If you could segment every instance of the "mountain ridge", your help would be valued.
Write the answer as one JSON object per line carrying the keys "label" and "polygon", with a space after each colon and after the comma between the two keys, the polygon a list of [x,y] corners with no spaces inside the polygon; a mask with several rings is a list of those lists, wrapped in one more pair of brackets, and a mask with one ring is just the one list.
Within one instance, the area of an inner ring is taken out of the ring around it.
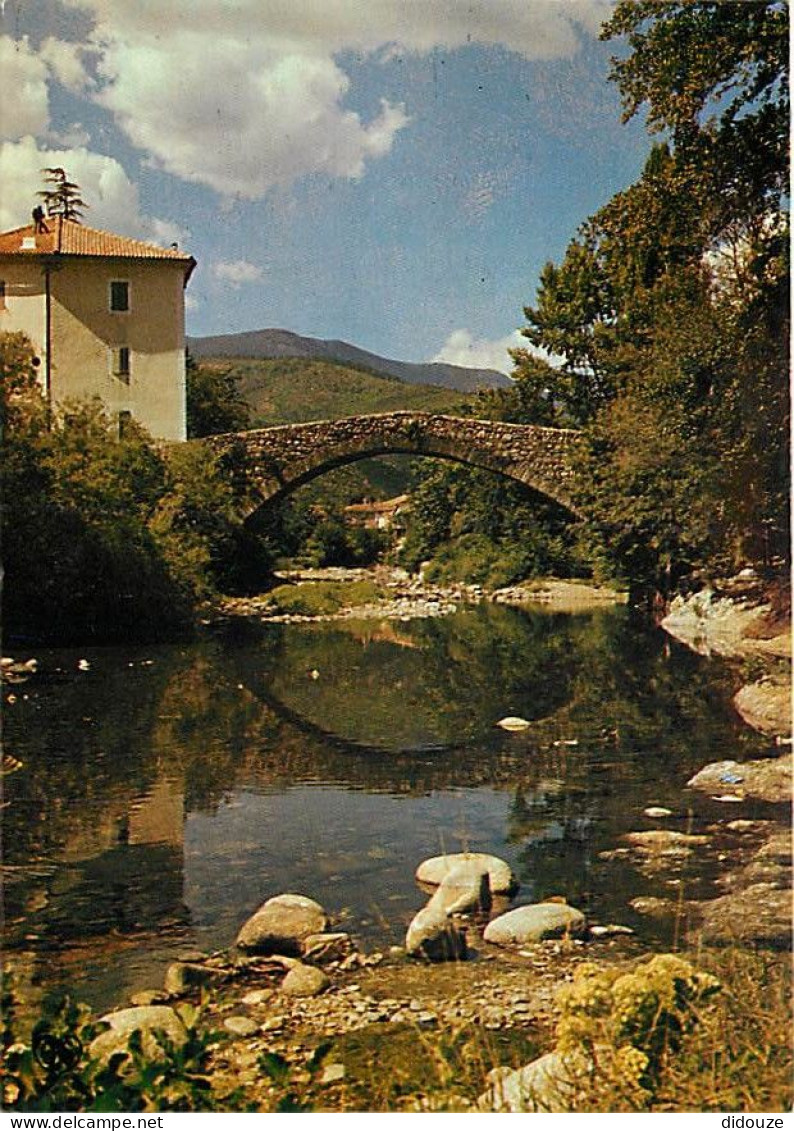
{"label": "mountain ridge", "polygon": [[212,358],[242,358],[265,359],[298,358],[321,360],[359,367],[383,377],[399,380],[408,384],[422,384],[471,393],[478,388],[507,388],[513,383],[503,373],[492,369],[468,368],[441,362],[414,363],[385,358],[340,340],[327,340],[308,337],[281,329],[264,329],[231,334],[187,338],[187,344],[192,356],[198,360]]}

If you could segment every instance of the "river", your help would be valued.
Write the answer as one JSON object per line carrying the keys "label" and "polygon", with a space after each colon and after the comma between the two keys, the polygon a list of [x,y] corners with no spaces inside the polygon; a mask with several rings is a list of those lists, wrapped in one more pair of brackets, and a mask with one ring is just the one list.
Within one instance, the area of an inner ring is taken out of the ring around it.
{"label": "river", "polygon": [[[426,899],[412,878],[417,865],[430,855],[466,849],[491,852],[507,860],[521,881],[518,903],[562,895],[597,921],[626,923],[651,942],[669,938],[674,925],[637,916],[627,904],[637,894],[671,894],[629,857],[605,857],[627,831],[655,827],[642,811],[649,805],[670,807],[675,828],[692,832],[725,814],[723,804],[684,788],[688,777],[709,760],[752,757],[765,749],[765,741],[741,725],[730,705],[731,677],[723,664],[693,655],[620,607],[573,614],[481,604],[441,618],[292,625],[226,624],[190,644],[37,651],[37,676],[13,689],[14,701],[5,708],[5,750],[22,765],[4,781],[5,946],[31,1001],[49,989],[65,989],[98,1009],[123,1001],[137,990],[161,986],[166,965],[185,951],[222,949],[263,899],[288,890],[316,898],[367,950],[400,943],[410,918]],[[695,857],[676,872],[677,890],[695,899],[710,894],[714,875],[710,865]],[[532,724],[522,733],[505,733],[495,725],[505,715],[520,715]]]}

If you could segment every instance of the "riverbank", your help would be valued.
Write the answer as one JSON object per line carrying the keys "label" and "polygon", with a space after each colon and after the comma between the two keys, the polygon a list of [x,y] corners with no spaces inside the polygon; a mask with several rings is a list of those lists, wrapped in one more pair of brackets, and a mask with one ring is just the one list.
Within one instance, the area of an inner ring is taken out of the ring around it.
{"label": "riverbank", "polygon": [[[628,597],[625,592],[579,580],[540,579],[490,591],[478,585],[459,584],[441,587],[427,582],[421,577],[393,567],[379,566],[370,569],[329,568],[279,571],[275,576],[282,583],[271,591],[252,597],[223,597],[217,609],[221,617],[250,617],[276,623],[299,623],[370,618],[403,620],[451,615],[465,605],[488,601],[501,604],[523,605],[537,603],[561,612],[625,603]],[[323,598],[331,596],[337,607],[330,611],[323,610]]]}
{"label": "riverbank", "polygon": [[660,625],[667,633],[700,654],[720,656],[741,664],[744,675],[750,674],[734,697],[735,709],[750,727],[790,745],[792,729],[791,693],[791,660],[792,656],[790,594],[782,584],[765,587],[749,569],[744,574],[685,598],[676,598]]}
{"label": "riverbank", "polygon": [[[732,728],[704,730],[708,740],[680,771],[675,755],[678,732],[710,693],[707,683],[671,701],[652,742],[640,743],[643,759],[662,749],[648,793],[632,804],[625,768],[620,769],[622,822],[570,871],[558,869],[543,833],[561,819],[561,848],[576,851],[597,788],[615,780],[617,732],[602,732],[612,671],[618,688],[630,687],[620,721],[630,729],[635,711],[661,682],[669,682],[682,657],[691,676],[708,666],[664,646],[654,631],[644,632],[644,648],[657,649],[659,662],[645,670],[613,660],[598,667],[601,644],[588,650],[591,631],[566,637],[563,653],[596,678],[593,713],[558,716],[539,740],[526,731],[506,737],[488,781],[496,780],[506,759],[523,768],[508,779],[522,805],[499,817],[505,850],[527,883],[522,898],[543,897],[556,909],[567,899],[590,913],[586,929],[561,937],[499,947],[484,937],[485,927],[506,908],[453,917],[452,926],[466,934],[467,960],[427,963],[389,945],[402,935],[374,939],[349,912],[333,853],[344,850],[349,818],[335,824],[333,805],[317,809],[317,830],[305,823],[306,793],[293,811],[296,838],[266,815],[266,840],[289,839],[287,851],[306,852],[306,867],[298,880],[283,867],[268,873],[273,844],[257,857],[258,841],[246,832],[262,822],[255,807],[241,811],[241,797],[286,782],[286,796],[298,796],[300,763],[279,763],[278,777],[246,777],[237,793],[231,765],[221,779],[226,817],[222,843],[238,853],[221,870],[254,900],[277,890],[303,893],[328,904],[327,937],[300,954],[251,955],[234,948],[234,932],[251,907],[246,903],[211,942],[196,939],[163,959],[131,1000],[134,1009],[155,1008],[186,1015],[206,996],[197,1031],[209,1057],[205,1072],[218,1111],[234,1088],[261,1111],[293,1103],[316,1110],[474,1110],[498,1072],[524,1066],[553,1047],[562,1008],[557,997],[583,968],[628,972],[648,963],[654,951],[672,947],[725,981],[725,1000],[744,1004],[748,1016],[731,1017],[719,1003],[705,1014],[708,1040],[731,1036],[745,1061],[773,1035],[775,1064],[783,1063],[788,1016],[779,948],[786,946],[789,915],[787,853],[781,814],[765,780],[775,764],[758,741],[727,746]],[[208,707],[192,721],[202,753],[193,784],[207,781],[206,747],[227,750],[232,728],[214,730],[211,711],[246,701],[245,745],[257,774],[295,738],[266,714],[253,714],[239,662],[227,679],[210,664],[212,641],[238,635],[211,632],[203,643],[198,667],[176,666],[172,698],[152,700],[158,720],[174,718],[181,730],[190,729],[188,686]],[[381,808],[355,862],[360,878],[376,877],[368,901],[404,932],[415,897],[403,895],[403,907],[390,902],[400,885],[377,862],[388,849],[408,889],[421,851],[434,850],[439,816],[412,845]],[[556,653],[542,634],[534,662],[530,636],[519,635],[502,669],[496,669],[497,648],[487,639],[482,662],[457,634],[453,662],[440,662],[446,678],[459,658],[462,673],[444,710],[463,699],[495,722],[501,713],[475,696],[479,667],[493,671],[495,688],[520,665],[528,687],[514,705],[530,711]],[[351,658],[324,662],[316,644],[324,632],[273,632],[302,644],[297,663],[279,652],[280,692],[315,715],[328,728],[333,696],[320,695],[328,672],[345,703],[352,692],[339,686]],[[399,682],[420,665],[425,643],[448,626],[418,624],[414,630],[387,624],[390,656],[403,664],[389,669],[388,686],[410,701],[410,685]],[[454,786],[456,799],[479,781],[466,770],[451,781],[422,775],[427,761],[416,759],[405,772],[379,779],[371,795],[384,799],[398,790],[403,810],[411,790],[429,797]],[[766,1049],[737,1094],[708,1092],[708,1102],[734,1110],[775,1110],[771,1055]],[[116,688],[139,701],[165,656],[123,656]],[[462,621],[577,622],[579,618],[530,617],[478,603],[462,613]],[[74,681],[91,701],[108,657],[71,660]],[[671,1087],[654,1095],[653,1110],[681,1110],[706,1096]],[[164,826],[141,821],[137,797],[124,841],[162,840]],[[362,701],[368,715],[388,697],[386,685],[376,683],[371,649]],[[744,760],[716,767],[713,781],[685,784],[702,759],[730,756]],[[193,843],[193,880],[199,842],[183,831],[184,797],[176,790],[174,844]],[[24,664],[12,673],[19,710],[39,678]],[[347,775],[317,760],[304,772],[313,781],[348,781]],[[620,892],[598,922],[593,888]],[[168,743],[158,748],[173,772],[185,755]],[[469,842],[479,843],[479,826],[456,816]],[[640,731],[620,731],[624,751],[635,750]],[[658,915],[676,926],[674,942],[651,921]],[[725,666],[717,665],[720,704],[725,704]],[[117,875],[123,851],[114,839],[110,857]],[[583,1110],[598,1110],[603,1098],[587,1093]],[[570,801],[550,804],[567,781]],[[532,853],[531,867],[514,849],[520,842]],[[181,900],[185,882],[180,865],[174,895]],[[422,679],[422,694],[433,694],[432,679]],[[129,775],[129,744],[125,741],[124,773]],[[587,758],[591,741],[602,753]],[[609,929],[634,926],[635,935]],[[159,855],[157,887],[164,885]],[[329,746],[325,729],[317,745]]]}
{"label": "riverbank", "polygon": [[[165,1031],[175,1047],[193,1050],[208,1090],[201,1095],[202,1110],[474,1112],[495,1110],[570,1110],[558,1097],[560,1054],[547,1052],[555,1047],[564,1017],[595,1027],[606,1053],[613,1039],[606,1015],[591,1010],[586,995],[571,1014],[577,986],[612,984],[617,977],[632,985],[640,1011],[646,995],[652,995],[666,966],[691,983],[710,987],[708,1003],[687,1023],[685,1040],[651,1089],[625,1090],[626,1081],[603,1070],[579,1078],[571,1098],[574,1110],[788,1110],[790,1074],[787,1070],[789,963],[776,952],[700,947],[676,956],[656,956],[625,935],[601,935],[594,928],[557,938],[494,947],[484,939],[482,915],[455,919],[466,930],[468,961],[426,963],[408,960],[401,949],[363,953],[346,934],[332,930],[302,939],[283,939],[277,953],[248,953],[233,947],[209,956],[186,952],[167,970],[164,988],[134,994],[130,1008],[113,1012],[103,1018],[110,1031],[95,1038],[88,1051],[97,1058],[123,1051],[131,1031]],[[720,1048],[720,1072],[713,1076],[710,1050]],[[144,1049],[156,1060],[156,1040],[144,1035]],[[550,1056],[558,1056],[555,1071],[545,1075]],[[632,1043],[615,1042],[625,1053]]]}
{"label": "riverbank", "polygon": [[[384,1041],[388,1029],[408,1027],[408,1040],[422,1048],[453,1042],[457,1033],[502,1034],[501,1054],[490,1040],[491,1071],[480,1074],[485,1084],[526,1062],[529,1045],[548,1050],[559,1015],[556,995],[582,965],[636,967],[643,949],[624,933],[597,941],[597,929],[586,938],[532,944],[513,953],[495,952],[474,933],[473,946],[478,962],[416,967],[395,956],[348,957],[352,969],[334,1007],[326,996],[310,1007],[287,1000],[274,989],[247,1000],[277,1012],[248,1043],[242,1059],[225,1051],[217,1066],[232,1081],[241,1073],[250,1085],[262,1087],[253,1068],[264,1032],[287,1064],[289,1078],[319,1108],[361,1110],[361,1051],[379,1060],[381,1091],[368,1080],[369,1110],[406,1109],[389,1091],[395,1064],[384,1050],[401,1046],[395,1032]],[[614,850],[637,855],[639,868],[650,868],[661,880],[677,858],[696,851],[716,852],[723,866],[722,894],[704,903],[687,901],[684,894],[635,901],[635,909],[645,914],[678,914],[686,941],[709,967],[718,968],[728,952],[709,948],[736,945],[784,948],[790,932],[790,831],[781,821],[736,817],[744,801],[785,802],[791,793],[791,754],[743,764],[709,765],[681,788],[703,789],[726,806],[726,821],[715,823],[707,836],[692,836],[664,826],[674,813],[658,810],[655,830],[638,832],[633,841]],[[745,590],[732,596],[709,594],[675,602],[662,628],[698,652],[755,661],[758,677],[744,685],[733,702],[747,724],[784,742],[790,734],[790,627],[787,617]],[[456,609],[459,602],[485,599],[519,604],[538,601],[571,610],[622,599],[622,595],[564,582],[535,583],[485,595],[475,587],[430,592],[419,582],[391,578],[391,585],[410,587],[379,607],[379,616],[438,615]],[[439,1101],[426,1094],[407,1105],[410,1110],[473,1110],[464,1087]],[[308,1068],[317,1039],[330,1039],[335,1045],[332,1061],[319,1073]],[[216,1001],[213,1014],[224,1024],[247,998]],[[416,1059],[402,1050],[400,1072],[417,1078]],[[259,1094],[260,1103],[273,1104],[280,1090],[271,1080]],[[776,1025],[787,1025],[787,1006],[782,998]],[[750,952],[740,951],[739,963],[750,960]],[[356,616],[356,609],[345,609],[339,616]]]}

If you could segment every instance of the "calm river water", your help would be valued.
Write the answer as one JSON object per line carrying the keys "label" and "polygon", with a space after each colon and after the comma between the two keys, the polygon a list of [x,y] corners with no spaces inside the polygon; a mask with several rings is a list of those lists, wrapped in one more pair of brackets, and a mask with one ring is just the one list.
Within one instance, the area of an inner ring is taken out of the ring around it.
{"label": "calm river water", "polygon": [[[602,858],[627,831],[655,826],[642,812],[651,803],[675,810],[678,829],[699,828],[725,806],[681,787],[708,760],[751,757],[765,742],[740,725],[730,706],[730,680],[721,664],[694,656],[619,608],[574,615],[483,605],[440,619],[228,627],[189,645],[38,651],[39,676],[13,690],[17,701],[5,709],[5,749],[23,764],[4,780],[5,944],[31,995],[61,986],[98,1008],[121,1001],[138,989],[160,986],[167,963],[186,950],[228,946],[245,918],[268,896],[291,890],[314,897],[369,950],[401,941],[409,919],[426,899],[412,880],[418,862],[439,852],[469,849],[495,853],[509,862],[521,881],[518,903],[560,894],[601,922],[624,922],[651,939],[670,927],[636,917],[626,903],[637,894],[671,894],[626,858]],[[681,872],[687,895],[707,894],[710,878],[701,861]],[[533,722],[525,732],[508,735],[494,724],[509,713]]]}

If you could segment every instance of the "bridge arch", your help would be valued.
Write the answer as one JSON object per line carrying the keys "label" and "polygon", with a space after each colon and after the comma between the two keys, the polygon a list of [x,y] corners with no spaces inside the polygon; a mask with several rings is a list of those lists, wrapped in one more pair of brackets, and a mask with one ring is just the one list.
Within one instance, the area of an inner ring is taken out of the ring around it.
{"label": "bridge arch", "polygon": [[514,424],[430,413],[396,412],[251,430],[245,432],[207,437],[204,441],[216,455],[229,457],[245,486],[247,515],[335,468],[361,459],[391,454],[405,454],[447,459],[504,475],[549,498],[573,513],[578,514],[572,497],[575,474],[571,460],[581,441],[580,434],[573,430]]}

